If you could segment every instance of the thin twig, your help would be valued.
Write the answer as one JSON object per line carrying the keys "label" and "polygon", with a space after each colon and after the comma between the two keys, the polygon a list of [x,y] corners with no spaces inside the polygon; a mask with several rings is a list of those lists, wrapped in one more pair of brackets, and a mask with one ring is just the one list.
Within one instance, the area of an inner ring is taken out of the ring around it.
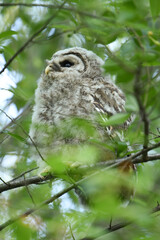
{"label": "thin twig", "polygon": [[8,184],[9,184],[14,181],[20,178],[28,173],[29,173],[39,168],[40,167],[35,167],[31,169],[30,169],[26,171],[25,171],[18,176],[8,182]]}
{"label": "thin twig", "polygon": [[[144,125],[144,139],[143,148],[144,150],[148,148],[148,144],[149,130],[149,120],[147,115],[146,110],[142,102],[141,97],[142,93],[141,88],[141,84],[140,80],[141,76],[141,72],[142,68],[141,65],[137,68],[134,84],[134,94],[136,98],[139,108],[139,112]],[[144,151],[143,156],[144,160],[147,160],[147,151]]]}
{"label": "thin twig", "polygon": [[31,193],[30,192],[28,185],[26,183],[26,179],[24,174],[24,177],[25,187],[27,191],[29,196],[30,196],[31,200],[34,205],[35,207],[36,205],[36,204]]}
{"label": "thin twig", "polygon": [[151,213],[157,213],[155,212],[160,211],[160,205],[158,201],[157,202],[157,206],[153,209],[152,209]]}
{"label": "thin twig", "polygon": [[13,123],[20,118],[30,109],[31,105],[31,101],[29,101],[24,107],[22,111],[19,115],[16,115],[18,116],[13,119],[6,125],[1,129],[0,134],[2,134],[8,127],[12,126]]}
{"label": "thin twig", "polygon": [[75,185],[74,184],[70,186],[71,187],[66,188],[58,193],[59,194],[56,194],[52,197],[46,200],[40,204],[35,207],[28,210],[22,214],[19,215],[11,219],[10,219],[4,223],[0,225],[0,231],[1,231],[5,228],[18,220],[26,217],[36,211],[40,209],[45,206],[54,201],[66,193],[75,188]]}
{"label": "thin twig", "polygon": [[122,223],[118,223],[120,224],[113,225],[105,230],[109,233],[112,232],[113,232],[120,229],[125,227],[129,225],[130,224],[132,223],[130,222],[124,222]]}
{"label": "thin twig", "polygon": [[6,191],[17,188],[27,186],[31,184],[38,184],[44,182],[48,183],[47,182],[47,180],[53,179],[56,177],[49,175],[45,177],[43,177],[43,178],[39,176],[35,176],[28,178],[25,179],[13,180],[3,184],[0,184],[0,193]]}
{"label": "thin twig", "polygon": [[[43,31],[56,16],[65,3],[67,1],[64,1],[59,7],[57,11],[48,19],[42,27],[27,40],[19,49],[6,63],[0,72],[0,74],[4,72],[4,71],[12,62],[23,50],[24,52],[24,50],[33,40],[34,39]],[[1,6],[2,6],[2,2],[0,5]]]}
{"label": "thin twig", "polygon": [[9,183],[4,181],[0,176],[0,180],[7,186],[9,185]]}
{"label": "thin twig", "polygon": [[98,19],[106,22],[115,23],[115,20],[113,19],[101,16],[98,16],[89,12],[83,11],[80,10],[72,7],[66,6],[63,5],[63,6],[51,4],[35,4],[19,3],[0,3],[0,6],[3,7],[19,6],[28,7],[43,7],[55,9],[62,9],[67,11],[71,11],[79,14],[85,16],[92,18]]}
{"label": "thin twig", "polygon": [[114,61],[127,72],[134,74],[135,72],[134,68],[132,68],[128,65],[125,64],[124,61],[123,61],[119,58],[110,50],[108,46],[105,45],[105,48],[108,56]]}
{"label": "thin twig", "polygon": [[69,226],[71,234],[73,240],[76,240],[73,233],[72,228],[70,223],[69,222]]}
{"label": "thin twig", "polygon": [[132,32],[134,35],[137,41],[139,46],[142,50],[143,52],[145,50],[143,46],[143,44],[140,37],[135,30],[136,29],[131,28],[127,29]]}
{"label": "thin twig", "polygon": [[36,144],[34,141],[23,127],[19,124],[13,119],[4,111],[1,109],[0,110],[0,111],[4,113],[12,122],[22,129],[23,133],[29,138],[36,150],[41,159],[46,162],[46,161],[43,157]]}
{"label": "thin twig", "polygon": [[130,222],[121,222],[121,223],[113,225],[107,228],[106,228],[102,231],[96,234],[96,237],[92,238],[93,237],[86,237],[82,239],[79,240],[98,240],[99,238],[100,237],[101,237],[109,233],[116,231],[129,225],[130,224],[132,223]]}

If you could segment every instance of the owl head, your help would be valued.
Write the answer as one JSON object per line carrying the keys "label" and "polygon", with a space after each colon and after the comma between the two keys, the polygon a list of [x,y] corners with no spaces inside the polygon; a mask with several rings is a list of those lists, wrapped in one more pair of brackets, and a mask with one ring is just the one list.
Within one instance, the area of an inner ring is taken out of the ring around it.
{"label": "owl head", "polygon": [[51,60],[47,61],[48,66],[47,66],[45,70],[45,74],[54,79],[55,78],[66,77],[67,75],[74,76],[79,76],[84,77],[95,78],[96,76],[100,76],[102,71],[100,66],[104,64],[103,60],[94,53],[83,48],[77,47],[73,47],[75,48],[70,48],[56,52],[52,57]]}

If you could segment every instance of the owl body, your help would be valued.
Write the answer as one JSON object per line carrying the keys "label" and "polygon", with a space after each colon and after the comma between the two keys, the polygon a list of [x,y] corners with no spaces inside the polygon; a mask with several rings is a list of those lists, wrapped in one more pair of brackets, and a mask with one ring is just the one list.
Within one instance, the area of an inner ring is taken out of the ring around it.
{"label": "owl body", "polygon": [[[82,48],[76,47],[58,51],[52,56],[51,60],[47,62],[47,66],[38,83],[38,87],[35,94],[35,105],[33,110],[32,123],[29,134],[39,149],[44,158],[46,159],[48,155],[52,155],[51,161],[54,161],[54,156],[58,157],[51,154],[57,152],[59,157],[62,153],[62,158],[58,158],[58,160],[64,158],[65,161],[68,155],[74,162],[78,154],[78,160],[83,157],[88,160],[88,156],[92,157],[93,154],[84,157],[84,151],[81,155],[81,151],[85,146],[88,139],[86,138],[93,136],[86,136],[82,129],[79,129],[79,125],[70,124],[73,118],[77,118],[84,119],[93,124],[99,135],[94,139],[97,139],[108,144],[107,140],[108,136],[112,134],[112,130],[108,127],[108,128],[99,125],[97,121],[97,114],[104,122],[109,117],[117,113],[124,112],[125,110],[125,98],[123,92],[112,82],[108,76],[104,76],[102,68],[101,68],[104,63],[102,59],[92,52]],[[97,192],[89,193],[86,189],[82,184],[81,188],[75,188],[83,204],[90,203],[90,200],[95,200],[99,194],[98,190],[102,191],[103,189],[101,185],[97,185]],[[102,149],[98,150],[98,161],[104,161],[115,158],[116,153],[110,151],[102,145]],[[124,181],[121,183],[117,182],[119,188],[118,193],[120,195],[125,192],[125,196],[131,195],[131,189],[126,190],[126,186],[123,185]],[[130,172],[130,168],[134,168],[133,164],[125,164],[120,167],[123,172]],[[80,172],[76,172],[76,177],[71,175],[71,177],[76,181],[85,175],[80,168]],[[45,168],[45,163],[36,155],[35,159],[39,161],[37,163],[41,170]],[[80,151],[74,153],[74,146],[79,146]],[[124,123],[124,127],[130,124],[130,119]],[[66,136],[68,129],[73,133]],[[54,164],[48,164],[51,165],[54,173]],[[110,189],[118,189],[113,185]],[[107,191],[105,186],[103,194]],[[85,162],[82,158],[82,164]],[[77,166],[72,164],[71,167]],[[71,152],[69,147],[71,144]],[[85,189],[84,192],[80,189]]]}
{"label": "owl body", "polygon": [[[124,112],[125,98],[123,93],[116,85],[111,82],[109,78],[103,76],[103,72],[101,67],[104,63],[102,59],[92,52],[82,48],[76,47],[59,51],[53,55],[39,81],[35,96],[35,103],[30,134],[36,144],[40,145],[48,144],[46,138],[51,139],[52,146],[64,144],[65,140],[63,137],[53,136],[48,137],[50,130],[53,126],[58,126],[61,121],[75,117],[95,121],[95,116],[98,114],[105,114],[109,116],[120,112]],[[107,130],[103,128],[103,133],[100,134],[106,136]],[[43,131],[39,129],[41,125],[44,125]],[[76,139],[72,139],[73,143],[78,141]]]}

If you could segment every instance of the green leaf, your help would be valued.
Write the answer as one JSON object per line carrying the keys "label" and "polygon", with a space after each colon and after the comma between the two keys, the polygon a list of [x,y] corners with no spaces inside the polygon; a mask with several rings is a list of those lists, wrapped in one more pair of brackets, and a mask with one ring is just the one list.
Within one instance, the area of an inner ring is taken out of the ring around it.
{"label": "green leaf", "polygon": [[[102,125],[106,126],[119,125],[124,123],[130,116],[130,114],[128,113],[120,113],[116,114],[112,116],[107,120],[106,118],[106,120],[102,122]],[[105,116],[104,117],[105,119]]]}
{"label": "green leaf", "polygon": [[153,18],[158,17],[158,16],[160,13],[160,4],[159,0],[150,0],[150,7]]}
{"label": "green leaf", "polygon": [[19,135],[6,131],[5,131],[7,134],[15,138],[21,142],[26,142],[26,139],[25,139]]}
{"label": "green leaf", "polygon": [[13,229],[13,234],[15,238],[16,239],[18,240],[22,239],[22,235],[23,236],[23,240],[27,240],[31,239],[31,237],[33,230],[31,228],[31,223],[29,228],[29,226],[28,226],[29,224],[26,224],[24,223],[20,220],[18,221],[12,225]]}
{"label": "green leaf", "polygon": [[139,112],[137,111],[139,110],[137,102],[134,96],[132,95],[127,95],[126,106],[125,107],[127,111],[135,112]]}
{"label": "green leaf", "polygon": [[56,173],[61,173],[65,171],[65,165],[62,160],[63,158],[60,152],[57,154],[50,155],[47,159],[47,162],[50,167],[51,167],[55,174]]}
{"label": "green leaf", "polygon": [[11,31],[7,31],[0,33],[0,40],[2,38],[6,38],[16,34],[18,33],[15,31],[9,30]]}
{"label": "green leaf", "polygon": [[119,157],[123,157],[123,154],[127,153],[127,143],[119,141],[117,142],[116,143],[117,156]]}

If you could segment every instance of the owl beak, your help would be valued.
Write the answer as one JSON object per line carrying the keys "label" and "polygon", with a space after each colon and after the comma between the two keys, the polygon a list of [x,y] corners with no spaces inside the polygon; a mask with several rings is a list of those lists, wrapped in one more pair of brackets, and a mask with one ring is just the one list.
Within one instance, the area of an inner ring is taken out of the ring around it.
{"label": "owl beak", "polygon": [[45,74],[48,75],[50,71],[56,71],[60,72],[61,70],[60,66],[56,63],[54,62],[53,61],[51,66],[51,64],[47,66],[45,70]]}
{"label": "owl beak", "polygon": [[50,65],[46,67],[45,69],[45,73],[47,76],[52,69]]}

